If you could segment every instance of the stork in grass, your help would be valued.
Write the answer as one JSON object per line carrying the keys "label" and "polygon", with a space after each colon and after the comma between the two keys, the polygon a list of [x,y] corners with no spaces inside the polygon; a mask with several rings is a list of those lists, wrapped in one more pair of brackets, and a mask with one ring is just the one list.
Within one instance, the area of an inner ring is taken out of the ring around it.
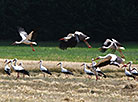
{"label": "stork in grass", "polygon": [[20,44],[24,43],[22,44],[30,45],[31,46],[33,51],[35,51],[35,48],[34,50],[33,45],[37,45],[37,43],[32,41],[31,41],[35,33],[33,32],[35,31],[31,31],[28,35],[27,32],[23,29],[25,28],[20,27],[19,26],[18,31],[22,39],[21,41],[15,41],[12,45]]}
{"label": "stork in grass", "polygon": [[[19,65],[17,65],[17,59],[13,59],[15,60],[11,60],[7,63],[11,63],[11,65],[15,72],[17,72],[17,77],[16,78],[17,80],[20,76],[19,77],[19,73],[22,73],[23,75],[23,79],[25,75],[26,75],[30,76],[29,72],[24,69],[22,63],[19,63]],[[15,62],[14,64],[12,63]]]}
{"label": "stork in grass", "polygon": [[74,75],[72,72],[64,68],[63,67],[63,63],[61,62],[57,64],[57,66],[60,65],[61,71],[62,73],[67,74]]}
{"label": "stork in grass", "polygon": [[43,73],[43,74],[45,78],[45,73],[50,74],[48,75],[52,75],[52,74],[47,68],[42,65],[42,61],[44,60],[41,60],[39,61],[40,65],[40,69]]}
{"label": "stork in grass", "polygon": [[75,31],[75,33],[70,33],[66,36],[68,37],[64,37],[60,39],[60,43],[59,48],[64,49],[62,50],[69,48],[67,47],[72,47],[70,48],[74,47],[81,41],[85,42],[85,44],[89,47],[87,48],[91,48],[91,45],[86,41],[91,38],[79,31]]}
{"label": "stork in grass", "polygon": [[9,66],[8,67],[9,62],[8,64],[8,59],[7,59],[4,61],[5,65],[4,70],[6,73],[6,74],[10,75],[11,74],[11,70]]}
{"label": "stork in grass", "polygon": [[125,74],[127,77],[128,80],[130,76],[131,77],[135,80],[136,77],[129,71],[127,69],[127,64],[124,64],[122,67],[122,68],[125,67]]}

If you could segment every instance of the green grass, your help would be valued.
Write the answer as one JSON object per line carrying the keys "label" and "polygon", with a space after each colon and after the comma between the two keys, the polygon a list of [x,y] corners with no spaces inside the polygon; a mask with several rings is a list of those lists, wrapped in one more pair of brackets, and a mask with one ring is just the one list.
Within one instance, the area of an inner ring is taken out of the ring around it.
{"label": "green grass", "polygon": [[[100,55],[104,55],[102,53],[98,51],[98,48],[101,44],[96,43],[98,44],[93,43],[93,48],[87,48],[85,44],[82,43],[77,46],[78,47],[73,48],[69,48],[66,50],[62,50],[58,48],[58,44],[60,43],[54,42],[40,42],[38,46],[34,46],[34,47],[36,51],[34,53],[32,50],[30,46],[22,45],[18,45],[14,46],[10,45],[10,42],[6,42],[2,41],[4,42],[0,42],[0,58],[11,59],[16,58],[26,60],[38,60],[42,59],[48,61],[65,61],[82,62],[91,62],[91,58],[94,57],[96,57]],[[138,63],[138,48],[137,43],[125,43],[126,51],[125,49],[124,54],[126,57],[126,61],[130,61],[130,60],[134,62],[134,63]]]}

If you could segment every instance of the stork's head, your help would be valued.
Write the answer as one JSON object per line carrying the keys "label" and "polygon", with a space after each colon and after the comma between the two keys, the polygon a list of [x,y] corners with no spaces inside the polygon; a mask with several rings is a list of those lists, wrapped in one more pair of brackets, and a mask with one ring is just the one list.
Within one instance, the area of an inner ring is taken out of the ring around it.
{"label": "stork's head", "polygon": [[37,63],[40,63],[44,60],[41,60]]}
{"label": "stork's head", "polygon": [[13,62],[11,59],[8,63],[8,64]]}
{"label": "stork's head", "polygon": [[13,58],[13,62],[18,60],[17,59],[16,57],[14,60]]}
{"label": "stork's head", "polygon": [[10,45],[16,45],[17,43],[17,41],[15,41],[15,42]]}
{"label": "stork's head", "polygon": [[127,64],[125,64],[120,68],[127,67]]}
{"label": "stork's head", "polygon": [[8,62],[8,59],[7,59],[3,62],[6,63]]}
{"label": "stork's head", "polygon": [[84,63],[80,66],[86,65],[86,63]]}
{"label": "stork's head", "polygon": [[19,66],[23,66],[23,63],[21,62],[20,61]]}
{"label": "stork's head", "polygon": [[57,65],[57,66],[62,64],[62,62],[59,62]]}
{"label": "stork's head", "polygon": [[134,62],[130,61],[126,64],[132,64]]}

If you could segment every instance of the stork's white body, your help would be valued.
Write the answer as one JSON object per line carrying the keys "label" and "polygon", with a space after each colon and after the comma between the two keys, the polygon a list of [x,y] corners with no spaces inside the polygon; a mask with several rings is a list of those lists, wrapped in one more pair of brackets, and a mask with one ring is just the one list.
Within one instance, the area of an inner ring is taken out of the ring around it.
{"label": "stork's white body", "polygon": [[9,75],[10,75],[11,71],[10,67],[8,65],[8,60],[6,60],[5,63],[6,63],[4,69],[5,72]]}
{"label": "stork's white body", "polygon": [[63,73],[68,74],[72,74],[73,76],[73,73],[68,70],[64,68],[63,69],[62,62],[61,62],[56,65],[60,65],[61,71]]}
{"label": "stork's white body", "polygon": [[19,44],[23,43],[29,45],[34,45],[32,44],[37,45],[37,43],[35,42],[29,41],[32,39],[32,35],[34,31],[33,31],[29,34],[26,33],[28,32],[25,32],[24,28],[19,28],[19,33],[22,39],[21,41],[15,41],[15,44]]}
{"label": "stork's white body", "polygon": [[53,75],[52,74],[47,68],[42,65],[42,60],[40,60],[39,64],[40,62],[40,70],[43,72],[45,72],[43,73],[44,75],[45,78],[45,73],[51,74],[49,75]]}

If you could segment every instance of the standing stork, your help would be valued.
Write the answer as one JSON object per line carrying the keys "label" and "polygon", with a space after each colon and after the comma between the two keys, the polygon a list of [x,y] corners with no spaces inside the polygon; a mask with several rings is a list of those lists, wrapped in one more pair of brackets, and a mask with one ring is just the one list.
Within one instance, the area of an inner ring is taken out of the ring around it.
{"label": "standing stork", "polygon": [[[15,60],[11,60],[7,63],[11,63],[11,65],[15,72],[17,72],[17,76],[16,79],[19,78],[19,73],[23,73],[23,78],[24,76],[24,74],[30,76],[29,72],[24,69],[22,65],[22,63],[21,63],[18,65],[16,65],[17,61],[17,59],[13,59]],[[14,64],[13,66],[13,62],[15,62]]]}
{"label": "standing stork", "polygon": [[42,60],[40,60],[39,64],[40,62],[40,69],[43,73],[43,74],[45,78],[45,73],[52,75],[52,74],[47,68],[42,65]]}
{"label": "standing stork", "polygon": [[[97,71],[99,76],[102,75],[103,75],[104,78],[106,78],[106,75],[101,71],[99,67],[98,67],[94,70],[96,70],[96,73]],[[97,64],[92,57],[92,67],[95,68],[94,66]]]}
{"label": "standing stork", "polygon": [[57,66],[60,65],[61,71],[61,72],[65,74],[69,74],[74,75],[73,73],[66,69],[62,67],[62,62],[61,62],[57,64]]}
{"label": "standing stork", "polygon": [[5,65],[4,72],[5,70],[6,74],[10,75],[11,74],[11,70],[9,66],[8,67],[9,62],[8,64],[8,59],[7,59],[4,61]]}
{"label": "standing stork", "polygon": [[126,64],[122,66],[122,68],[125,67],[125,74],[128,78],[127,79],[129,79],[129,77],[132,77],[135,81],[135,76],[130,72],[126,69],[127,65],[128,64]]}
{"label": "standing stork", "polygon": [[89,75],[95,75],[94,72],[90,71],[92,70],[86,69],[87,64],[85,63],[84,63],[80,66],[84,66],[84,72]]}
{"label": "standing stork", "polygon": [[[114,65],[118,67],[121,67],[118,65],[123,64],[124,64],[124,60],[116,55],[114,54],[108,54],[105,56],[100,56],[94,59],[91,60],[94,61],[99,59],[103,59],[101,60],[93,66],[96,70],[99,66],[99,68],[107,65]],[[98,79],[98,75],[96,73],[96,79]]]}
{"label": "standing stork", "polygon": [[133,62],[131,61],[130,61],[126,64],[129,64],[129,71],[133,74],[131,75],[138,76],[138,70],[134,67],[133,69],[131,66]]}
{"label": "standing stork", "polygon": [[11,45],[21,44],[22,43],[28,45],[30,45],[31,46],[33,51],[35,51],[35,48],[34,50],[33,45],[37,45],[37,43],[32,41],[31,41],[34,34],[34,31],[31,31],[28,35],[27,32],[23,29],[25,28],[20,27],[19,26],[18,31],[22,39],[21,41],[16,41]]}
{"label": "standing stork", "polygon": [[71,47],[71,48],[76,46],[78,42],[79,43],[80,41],[84,41],[85,43],[88,47],[89,48],[91,48],[91,44],[90,46],[89,44],[86,40],[90,39],[91,38],[81,32],[77,31],[74,32],[76,33],[70,33],[66,36],[68,37],[64,37],[60,39],[60,43],[59,48],[64,49],[62,50],[69,48],[67,47]]}

